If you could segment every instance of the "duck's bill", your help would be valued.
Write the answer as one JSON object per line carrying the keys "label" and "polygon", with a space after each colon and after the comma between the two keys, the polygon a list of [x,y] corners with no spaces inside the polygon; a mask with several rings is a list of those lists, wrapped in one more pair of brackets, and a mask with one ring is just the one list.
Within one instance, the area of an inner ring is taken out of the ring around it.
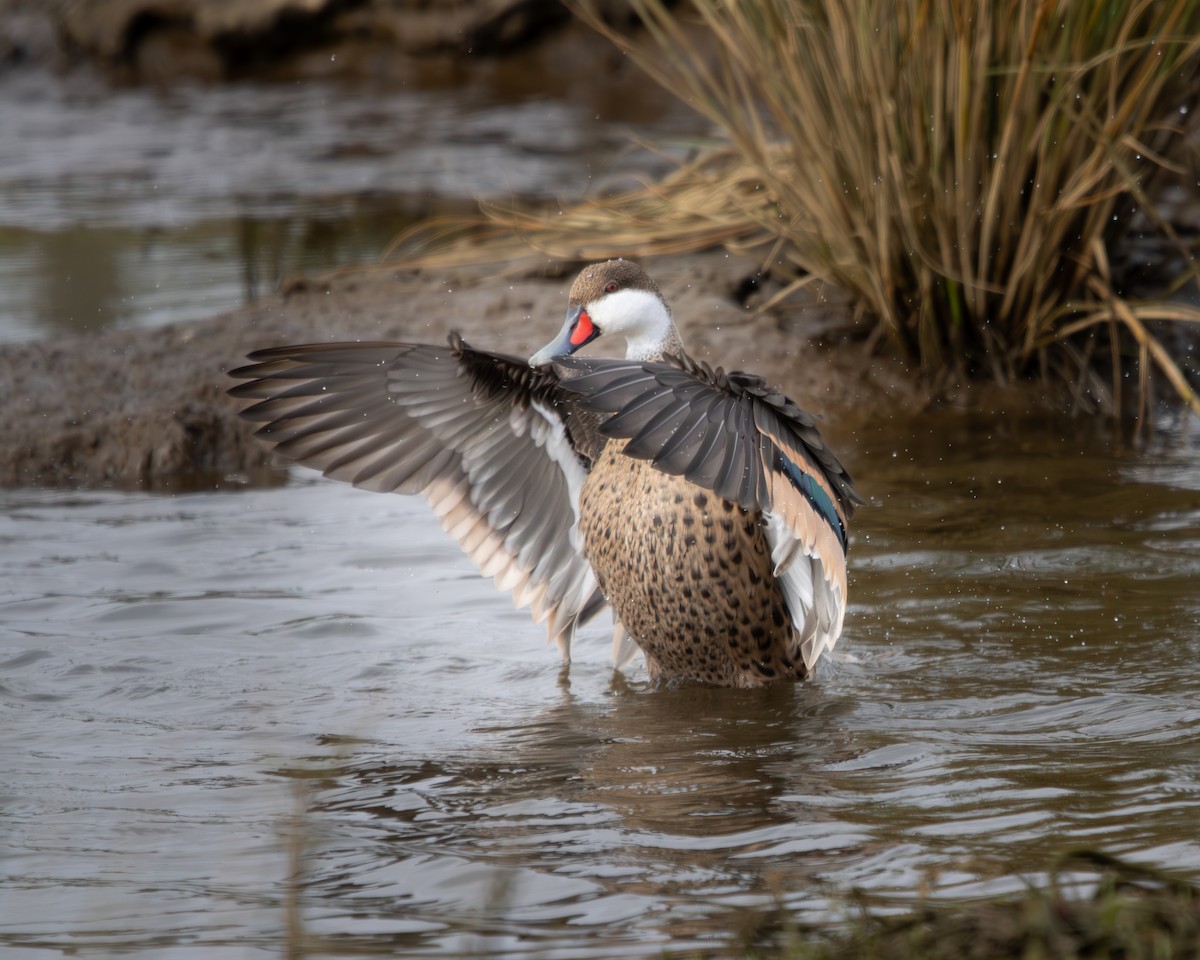
{"label": "duck's bill", "polygon": [[573,306],[568,309],[564,324],[559,333],[552,341],[533,354],[529,360],[530,366],[535,367],[545,366],[556,359],[570,355],[599,336],[600,332],[582,306]]}

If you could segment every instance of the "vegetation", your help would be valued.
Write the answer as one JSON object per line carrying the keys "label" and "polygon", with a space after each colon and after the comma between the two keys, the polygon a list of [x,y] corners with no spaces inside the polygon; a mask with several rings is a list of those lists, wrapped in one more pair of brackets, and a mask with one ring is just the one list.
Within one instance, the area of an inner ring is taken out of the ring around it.
{"label": "vegetation", "polygon": [[[1065,857],[1053,868],[1047,888],[1030,888],[1023,896],[976,901],[956,905],[928,903],[903,915],[888,917],[867,913],[849,928],[827,938],[813,931],[800,931],[783,918],[760,915],[746,931],[742,956],[759,960],[940,960],[988,960],[1005,957],[1017,960],[1190,960],[1200,955],[1200,888],[1152,869],[1138,867],[1096,852],[1076,852]],[[1079,882],[1086,874],[1094,887],[1091,896],[1079,893]]]}
{"label": "vegetation", "polygon": [[1108,260],[1120,251],[1136,209],[1177,245],[1181,267],[1194,259],[1155,211],[1146,187],[1157,170],[1184,171],[1166,158],[1179,155],[1200,72],[1200,3],[1137,0],[1073,3],[1068,0],[765,0],[630,1],[645,26],[636,40],[607,25],[595,0],[570,0],[577,13],[623,48],[648,74],[715,122],[726,139],[658,183],[556,214],[492,208],[497,227],[557,256],[676,251],[720,243],[754,251],[795,278],[829,280],[849,292],[899,352],[938,377],[987,376],[1003,381],[1037,372],[1058,374],[1084,406],[1121,407],[1121,374],[1135,367],[1144,391],[1152,363],[1197,412],[1200,399],[1152,324],[1159,320],[1200,324],[1200,310],[1166,299],[1150,302],[1126,301]]}

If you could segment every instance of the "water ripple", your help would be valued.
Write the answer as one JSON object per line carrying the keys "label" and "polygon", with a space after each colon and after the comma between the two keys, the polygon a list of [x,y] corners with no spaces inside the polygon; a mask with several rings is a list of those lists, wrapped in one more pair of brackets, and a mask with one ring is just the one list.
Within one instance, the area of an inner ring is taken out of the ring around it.
{"label": "water ripple", "polygon": [[[906,506],[912,475],[875,462],[878,506],[857,518],[847,635],[810,683],[777,691],[649,690],[643,676],[613,677],[604,625],[586,630],[564,674],[536,628],[468,568],[419,504],[316,482],[260,493],[158,497],[10,492],[0,519],[0,615],[7,644],[0,658],[0,719],[13,742],[0,795],[7,847],[0,911],[0,946],[161,955],[188,948],[216,958],[279,952],[289,908],[321,951],[429,956],[655,956],[708,950],[727,939],[739,909],[782,901],[804,918],[822,921],[851,886],[901,898],[920,888],[951,897],[1016,889],[1067,845],[1087,845],[1195,873],[1200,815],[1200,601],[1195,590],[1195,492],[1172,467],[1165,476],[1092,452],[1084,461],[988,453],[946,460]],[[1003,531],[979,498],[1003,487]],[[1084,497],[1068,479],[1083,468],[1094,481]]]}

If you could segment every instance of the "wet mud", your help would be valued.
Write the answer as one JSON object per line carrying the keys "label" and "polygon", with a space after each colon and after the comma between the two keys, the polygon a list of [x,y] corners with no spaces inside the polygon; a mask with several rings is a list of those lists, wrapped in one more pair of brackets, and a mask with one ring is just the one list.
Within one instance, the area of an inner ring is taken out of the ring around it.
{"label": "wet mud", "polygon": [[[557,329],[576,264],[556,262],[514,273],[481,268],[438,271],[362,271],[323,281],[304,281],[212,320],[0,346],[0,417],[7,426],[0,438],[0,484],[175,488],[260,477],[272,461],[225,392],[232,383],[225,374],[254,349],[288,343],[358,339],[442,342],[452,329],[477,346],[528,355]],[[825,415],[828,433],[901,405],[910,409],[921,404],[920,394],[898,364],[871,357],[842,301],[823,302],[820,293],[760,315],[753,309],[775,288],[760,280],[754,260],[717,253],[644,260],[671,303],[693,354],[714,364],[754,371],[779,385],[803,407]]]}

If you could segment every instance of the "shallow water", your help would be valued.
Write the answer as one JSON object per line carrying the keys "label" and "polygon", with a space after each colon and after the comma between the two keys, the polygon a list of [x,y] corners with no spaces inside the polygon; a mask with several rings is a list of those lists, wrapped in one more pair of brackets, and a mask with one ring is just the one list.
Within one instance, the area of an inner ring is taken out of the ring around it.
{"label": "shallow water", "polygon": [[1067,846],[1086,845],[1200,876],[1200,453],[1168,438],[1143,455],[1046,428],[928,418],[919,430],[895,426],[839,444],[870,500],[853,527],[850,612],[842,642],[811,683],[773,691],[649,690],[640,671],[615,679],[607,664],[607,627],[589,625],[565,674],[537,628],[475,574],[415,499],[368,494],[302,474],[282,488],[170,496],[24,491],[0,493],[0,708],[6,776],[0,791],[0,946],[6,957],[113,956],[233,958],[280,955],[284,944],[319,955],[601,957],[709,950],[731,936],[740,908],[779,899],[810,920],[828,917],[853,886],[904,899],[922,889],[953,897],[1013,889]]}
{"label": "shallow water", "polygon": [[169,88],[110,88],[83,71],[56,77],[35,69],[0,71],[0,318],[0,342],[120,327],[147,326],[211,316],[275,289],[280,279],[377,261],[389,242],[420,218],[477,210],[477,199],[571,200],[604,189],[634,171],[662,170],[665,162],[630,150],[632,134],[663,139],[700,129],[700,120],[628,72],[603,84],[556,81],[530,59],[508,66],[423,85],[359,81],[247,82]]}

